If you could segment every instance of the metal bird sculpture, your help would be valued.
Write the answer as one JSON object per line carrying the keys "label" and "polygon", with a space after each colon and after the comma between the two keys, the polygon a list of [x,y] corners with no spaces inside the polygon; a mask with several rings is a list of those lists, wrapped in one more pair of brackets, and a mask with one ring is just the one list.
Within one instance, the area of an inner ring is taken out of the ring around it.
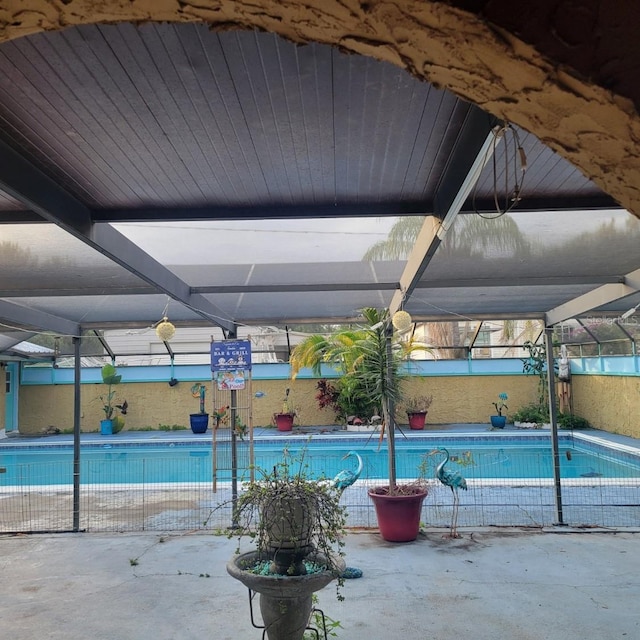
{"label": "metal bird sculpture", "polygon": [[341,491],[354,484],[359,477],[363,469],[363,461],[360,455],[356,452],[352,450],[347,453],[342,459],[345,459],[352,456],[356,457],[358,463],[355,471],[348,469],[341,470],[334,478],[332,482],[333,486]]}
{"label": "metal bird sculpture", "polygon": [[[348,469],[341,470],[334,478],[331,483],[333,487],[341,492],[348,487],[355,483],[361,474],[363,469],[363,461],[361,456],[354,450],[350,451],[342,458],[343,460],[352,456],[357,459],[357,467],[355,471]],[[341,575],[342,578],[361,578],[363,574],[361,569],[347,566]]]}
{"label": "metal bird sculpture", "polygon": [[446,457],[437,466],[435,476],[443,485],[447,486],[452,490],[453,498],[453,508],[450,538],[456,538],[460,537],[457,532],[457,523],[459,500],[458,489],[467,490],[467,484],[466,480],[459,472],[446,469],[445,466],[450,458],[448,450],[444,448],[435,449],[433,453],[438,452],[446,454]]}

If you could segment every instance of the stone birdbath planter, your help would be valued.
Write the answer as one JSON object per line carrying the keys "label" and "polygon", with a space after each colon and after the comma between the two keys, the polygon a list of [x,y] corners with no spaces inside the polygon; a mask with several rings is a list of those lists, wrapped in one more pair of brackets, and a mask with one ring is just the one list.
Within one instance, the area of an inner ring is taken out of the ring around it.
{"label": "stone birdbath planter", "polygon": [[312,594],[328,585],[334,579],[341,585],[345,565],[340,552],[345,523],[345,509],[340,504],[341,491],[331,482],[322,482],[308,476],[304,450],[298,455],[293,456],[287,451],[283,452],[283,460],[275,465],[271,471],[258,470],[259,479],[245,483],[236,503],[234,533],[239,539],[249,536],[255,546],[253,551],[236,556],[227,563],[227,570],[230,575],[244,584],[250,591],[250,605],[256,592],[260,595],[259,601],[264,627],[255,624],[251,606],[251,620],[254,627],[263,628],[268,640],[302,640],[312,612]]}
{"label": "stone birdbath planter", "polygon": [[[244,584],[249,590],[260,594],[260,608],[266,634],[269,640],[302,640],[312,612],[312,594],[324,588],[337,577],[335,572],[320,570],[299,575],[263,575],[255,572],[255,568],[265,556],[256,550],[233,557],[227,564],[227,573]],[[319,567],[326,565],[326,558],[320,553],[311,553],[304,559]],[[345,564],[341,557],[333,560],[339,571],[344,571]]]}

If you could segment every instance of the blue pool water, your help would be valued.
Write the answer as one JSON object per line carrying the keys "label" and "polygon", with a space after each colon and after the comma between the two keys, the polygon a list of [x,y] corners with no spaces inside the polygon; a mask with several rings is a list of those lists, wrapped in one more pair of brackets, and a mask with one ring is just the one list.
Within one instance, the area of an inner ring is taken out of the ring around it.
{"label": "blue pool water", "polygon": [[[442,454],[426,455],[436,447],[445,446],[453,458],[448,467],[461,472],[468,479],[512,479],[553,478],[553,470],[549,437],[519,439],[515,437],[495,439],[450,437],[421,439],[413,437],[409,441],[400,439],[397,443],[397,474],[399,478],[416,478],[421,461],[426,461],[426,477],[433,477],[436,465],[443,459]],[[127,444],[82,446],[80,479],[82,484],[120,484],[209,482],[212,477],[212,451],[210,442],[193,443],[182,442],[162,444]],[[355,468],[355,458],[342,459],[349,450],[356,450],[365,463],[361,480],[383,480],[387,475],[387,454],[385,445],[379,448],[377,441],[365,438],[324,437],[311,440],[292,440],[286,443],[281,439],[256,443],[256,466],[269,470],[283,458],[284,448],[293,460],[304,450],[308,471],[316,477],[325,476],[331,478],[342,468]],[[67,485],[73,483],[73,452],[71,446],[0,446],[0,486]],[[568,479],[640,478],[640,456],[567,438],[560,438],[561,476]],[[230,480],[231,455],[226,445],[218,445],[218,481]],[[248,447],[241,443],[238,454],[239,467],[248,466]],[[247,475],[247,471],[240,471],[240,479]]]}

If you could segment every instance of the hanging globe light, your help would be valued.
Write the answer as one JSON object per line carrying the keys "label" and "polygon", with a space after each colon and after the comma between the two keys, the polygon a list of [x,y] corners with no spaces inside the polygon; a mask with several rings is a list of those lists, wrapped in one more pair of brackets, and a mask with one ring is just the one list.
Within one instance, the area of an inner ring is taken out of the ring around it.
{"label": "hanging globe light", "polygon": [[167,320],[169,319],[165,316],[162,320],[156,327],[156,334],[158,338],[164,342],[169,341],[174,335],[176,330],[174,325]]}
{"label": "hanging globe light", "polygon": [[396,330],[402,332],[406,331],[411,327],[412,323],[412,319],[410,314],[405,311],[402,310],[395,312],[392,318],[392,323]]}

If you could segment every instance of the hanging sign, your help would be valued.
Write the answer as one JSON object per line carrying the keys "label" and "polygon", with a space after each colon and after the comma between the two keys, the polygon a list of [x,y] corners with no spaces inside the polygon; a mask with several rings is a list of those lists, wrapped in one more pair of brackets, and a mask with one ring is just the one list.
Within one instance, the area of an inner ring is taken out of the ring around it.
{"label": "hanging sign", "polygon": [[237,390],[245,388],[246,372],[251,370],[251,344],[249,340],[231,340],[211,343],[211,367],[217,386],[219,390]]}
{"label": "hanging sign", "polygon": [[211,365],[212,371],[251,370],[251,344],[249,340],[227,340],[229,341],[211,342]]}
{"label": "hanging sign", "polygon": [[219,371],[214,373],[214,377],[218,390],[240,390],[245,388],[245,376],[246,372],[243,370],[232,370],[228,371]]}

